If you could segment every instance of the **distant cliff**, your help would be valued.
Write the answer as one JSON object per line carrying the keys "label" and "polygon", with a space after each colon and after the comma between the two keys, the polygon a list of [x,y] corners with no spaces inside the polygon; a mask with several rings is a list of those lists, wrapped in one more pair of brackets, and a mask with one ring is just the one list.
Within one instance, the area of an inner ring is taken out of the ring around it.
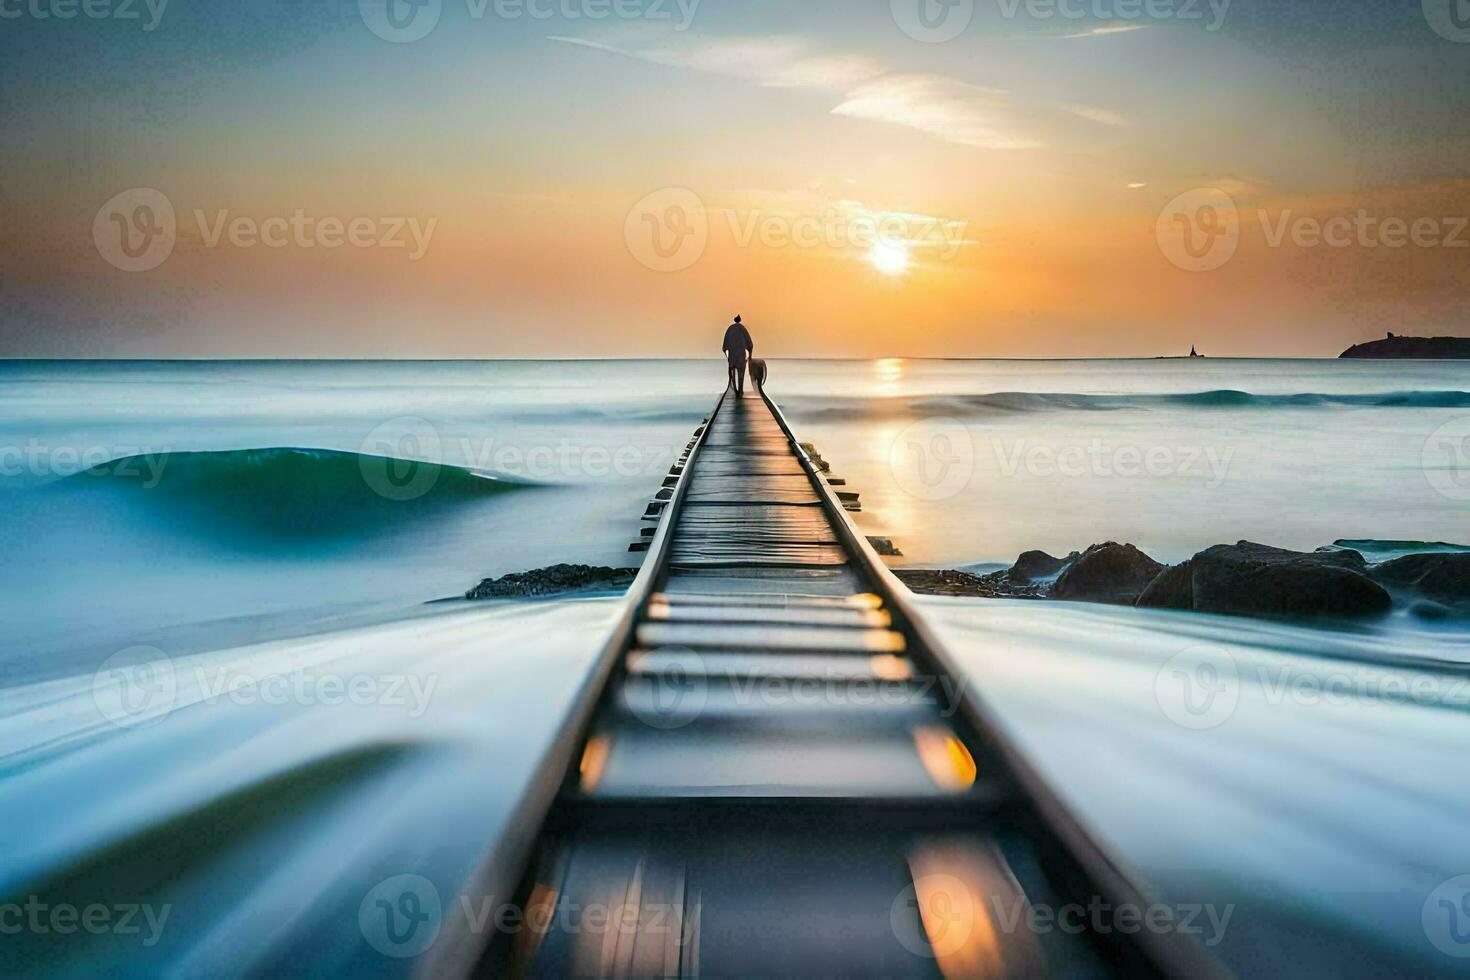
{"label": "distant cliff", "polygon": [[1443,337],[1433,338],[1399,337],[1390,334],[1387,339],[1356,345],[1342,354],[1340,358],[1373,359],[1470,359],[1470,338]]}

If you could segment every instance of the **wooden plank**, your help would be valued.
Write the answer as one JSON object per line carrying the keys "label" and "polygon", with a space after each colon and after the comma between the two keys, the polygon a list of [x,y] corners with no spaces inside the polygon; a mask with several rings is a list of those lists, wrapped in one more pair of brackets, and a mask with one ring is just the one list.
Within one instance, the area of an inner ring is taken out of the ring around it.
{"label": "wooden plank", "polygon": [[636,631],[637,643],[649,647],[681,646],[719,649],[792,650],[829,652],[903,653],[906,645],[903,635],[889,630],[835,630],[789,626],[733,625],[697,625],[644,622]]}

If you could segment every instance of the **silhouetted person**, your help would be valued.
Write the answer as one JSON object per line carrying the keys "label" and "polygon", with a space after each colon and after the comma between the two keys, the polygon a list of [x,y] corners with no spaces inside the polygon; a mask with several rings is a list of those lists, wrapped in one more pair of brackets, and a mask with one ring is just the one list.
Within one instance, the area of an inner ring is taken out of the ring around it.
{"label": "silhouetted person", "polygon": [[754,344],[749,332],[742,323],[742,318],[737,315],[733,323],[727,330],[724,341],[723,350],[727,356],[731,382],[739,396],[743,396],[747,360],[754,351]]}

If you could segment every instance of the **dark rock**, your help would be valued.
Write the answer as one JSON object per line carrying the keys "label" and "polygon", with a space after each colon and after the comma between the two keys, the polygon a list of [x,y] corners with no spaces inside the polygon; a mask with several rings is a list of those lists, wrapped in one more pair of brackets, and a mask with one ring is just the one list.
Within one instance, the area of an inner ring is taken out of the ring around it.
{"label": "dark rock", "polygon": [[920,594],[959,597],[1040,599],[1045,597],[1035,586],[1018,586],[1011,583],[1006,572],[982,576],[955,570],[896,570],[894,574],[913,591]]}
{"label": "dark rock", "polygon": [[1390,334],[1387,339],[1356,345],[1343,353],[1340,358],[1384,359],[1401,358],[1424,359],[1470,359],[1470,338],[1442,337],[1433,338],[1399,337]]}
{"label": "dark rock", "polygon": [[636,578],[637,570],[562,564],[530,572],[511,574],[497,580],[487,580],[465,595],[470,600],[547,596],[582,591],[626,589]]}
{"label": "dark rock", "polygon": [[1017,582],[1047,578],[1058,574],[1066,564],[1064,560],[1056,558],[1043,551],[1034,550],[1021,554],[1009,572],[1010,579]]}
{"label": "dark rock", "polygon": [[1220,545],[1200,553],[1188,562],[1190,607],[1163,603],[1167,599],[1178,602],[1185,591],[1174,569],[1167,581],[1161,583],[1149,600],[1166,608],[1191,608],[1195,611],[1236,615],[1327,615],[1350,616],[1388,612],[1393,602],[1385,589],[1365,575],[1366,563],[1362,555],[1350,550],[1300,553],[1242,541],[1235,545]]}
{"label": "dark rock", "polygon": [[1063,571],[1051,593],[1052,598],[1077,601],[1089,601],[1131,605],[1165,567],[1131,545],[1109,542],[1089,548]]}
{"label": "dark rock", "polygon": [[891,539],[887,538],[869,536],[867,539],[869,543],[880,556],[891,557],[902,557],[903,553],[895,545]]}
{"label": "dark rock", "polygon": [[1470,603],[1470,553],[1432,553],[1412,555],[1386,562],[1373,568],[1370,573],[1375,580],[1388,585],[1412,590],[1430,599],[1452,603]]}
{"label": "dark rock", "polygon": [[1136,604],[1143,608],[1159,608],[1183,610],[1192,610],[1194,606],[1193,585],[1193,561],[1187,561],[1179,565],[1167,568],[1155,578],[1139,597]]}

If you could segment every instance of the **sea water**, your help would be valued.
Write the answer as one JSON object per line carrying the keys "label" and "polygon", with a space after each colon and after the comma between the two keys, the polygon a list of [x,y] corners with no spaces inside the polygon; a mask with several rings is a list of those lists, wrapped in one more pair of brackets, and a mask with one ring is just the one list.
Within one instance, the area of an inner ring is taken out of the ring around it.
{"label": "sea water", "polygon": [[[249,943],[260,966],[309,935],[344,967],[365,949],[351,909],[376,880],[423,868],[450,894],[486,840],[487,813],[502,813],[530,772],[616,613],[615,599],[497,604],[478,610],[443,603],[487,577],[563,562],[631,566],[642,510],[724,383],[719,361],[717,362],[0,362],[0,795],[13,815],[3,891],[46,893],[56,880],[178,906],[168,940],[147,953],[112,936],[66,947],[134,973],[213,966]],[[1467,803],[1457,757],[1469,733],[1463,680],[1470,636],[1464,622],[1419,623],[1402,614],[1367,624],[1294,624],[1067,605],[926,600],[976,690],[1107,843],[1170,900],[1237,907],[1221,955],[1247,975],[1263,949],[1292,949],[1342,976],[1385,967],[1445,970],[1437,896],[1470,866],[1458,828]],[[864,497],[863,530],[895,539],[909,567],[1001,566],[1032,547],[1061,555],[1103,540],[1130,541],[1165,562],[1241,538],[1305,550],[1353,539],[1375,557],[1470,541],[1470,363],[1278,361],[774,361],[769,387],[799,433]],[[159,655],[175,666],[164,710],[116,716],[107,666]],[[359,679],[402,682],[356,703],[344,691]],[[1180,700],[1199,677],[1223,700]]]}

